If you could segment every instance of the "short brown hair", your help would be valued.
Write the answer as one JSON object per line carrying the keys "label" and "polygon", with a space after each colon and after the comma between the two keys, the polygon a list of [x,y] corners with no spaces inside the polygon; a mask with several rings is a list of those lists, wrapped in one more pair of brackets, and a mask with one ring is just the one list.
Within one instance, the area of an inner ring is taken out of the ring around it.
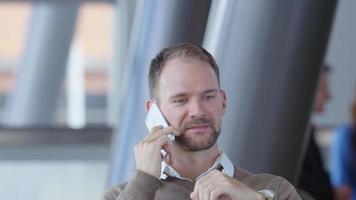
{"label": "short brown hair", "polygon": [[196,58],[202,61],[206,62],[211,66],[214,71],[217,78],[218,84],[220,88],[220,77],[218,65],[213,57],[208,51],[201,47],[197,45],[187,43],[183,43],[168,47],[163,49],[151,60],[149,72],[149,87],[150,97],[153,98],[156,94],[156,90],[158,86],[158,81],[162,71],[166,63],[170,60],[177,57],[182,58]]}

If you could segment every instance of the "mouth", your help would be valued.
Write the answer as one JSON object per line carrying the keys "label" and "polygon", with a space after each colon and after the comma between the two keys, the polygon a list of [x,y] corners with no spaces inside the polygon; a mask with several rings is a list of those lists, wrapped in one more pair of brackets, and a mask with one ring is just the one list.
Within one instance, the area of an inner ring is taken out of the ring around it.
{"label": "mouth", "polygon": [[190,126],[187,130],[187,131],[192,132],[197,134],[201,134],[206,132],[210,127],[210,125],[208,124],[198,124],[200,125],[196,125]]}

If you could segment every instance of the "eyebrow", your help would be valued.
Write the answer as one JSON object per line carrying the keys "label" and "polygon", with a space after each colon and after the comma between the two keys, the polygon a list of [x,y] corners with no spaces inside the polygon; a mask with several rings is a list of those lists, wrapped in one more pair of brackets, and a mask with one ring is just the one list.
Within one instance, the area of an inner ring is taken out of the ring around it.
{"label": "eyebrow", "polygon": [[[202,92],[201,93],[201,94],[216,93],[218,92],[218,89],[210,89],[206,90]],[[179,97],[187,96],[187,93],[180,93],[176,94],[170,97],[170,99],[173,99]]]}
{"label": "eyebrow", "polygon": [[209,89],[207,90],[201,93],[204,93],[202,94],[213,93],[217,93],[218,91],[218,89]]}

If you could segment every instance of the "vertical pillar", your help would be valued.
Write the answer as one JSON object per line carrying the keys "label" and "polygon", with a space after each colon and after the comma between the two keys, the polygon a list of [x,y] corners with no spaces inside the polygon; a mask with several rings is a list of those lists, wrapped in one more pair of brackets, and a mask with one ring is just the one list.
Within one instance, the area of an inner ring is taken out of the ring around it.
{"label": "vertical pillar", "polygon": [[33,126],[53,124],[54,122],[57,105],[57,101],[63,82],[68,55],[74,31],[79,5],[79,3],[69,3],[37,2],[33,4],[33,11],[31,19],[25,47],[17,74],[15,88],[11,93],[6,103],[5,113],[3,117],[5,125],[12,126]]}
{"label": "vertical pillar", "polygon": [[[222,147],[237,165],[255,172],[268,172],[283,176],[294,182],[303,143],[311,109],[321,64],[325,53],[336,5],[336,0],[324,1],[320,0],[312,1],[307,0],[291,1],[276,0],[264,1],[245,1],[223,0],[214,2],[215,9],[212,13],[215,17],[210,17],[208,31],[204,44],[216,57],[221,68],[222,82],[222,87],[226,89],[228,100],[228,110],[225,117],[220,142]],[[220,31],[214,29],[213,25],[221,27]]]}
{"label": "vertical pillar", "polygon": [[119,182],[127,180],[131,177],[134,167],[134,159],[133,151],[134,145],[140,141],[148,131],[145,126],[144,123],[146,113],[144,105],[145,100],[149,97],[148,92],[148,82],[147,78],[148,74],[149,62],[158,51],[163,48],[177,43],[186,42],[201,44],[202,42],[210,6],[210,1],[204,0],[194,0],[196,1],[184,0],[169,1],[163,0],[148,0],[144,1],[138,1],[137,4],[132,32],[130,38],[129,48],[127,53],[125,67],[128,67],[128,76],[126,76],[124,81],[128,86],[124,93],[122,118],[120,116],[120,127],[114,139],[112,162],[109,179],[109,185],[113,185]]}
{"label": "vertical pillar", "polygon": [[114,11],[114,20],[113,28],[114,26],[113,49],[113,55],[112,64],[109,69],[109,86],[107,102],[107,120],[110,125],[114,127],[117,127],[121,111],[122,103],[124,97],[122,92],[127,86],[124,81],[126,76],[128,75],[128,69],[129,67],[125,65],[126,58],[129,46],[134,18],[135,11],[137,0],[117,0]]}

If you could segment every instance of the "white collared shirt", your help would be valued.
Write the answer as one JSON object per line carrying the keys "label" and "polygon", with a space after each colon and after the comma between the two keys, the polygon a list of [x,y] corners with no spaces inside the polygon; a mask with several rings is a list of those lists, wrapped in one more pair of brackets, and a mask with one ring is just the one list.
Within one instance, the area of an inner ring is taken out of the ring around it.
{"label": "white collared shirt", "polygon": [[[222,170],[223,173],[231,177],[235,176],[234,175],[234,167],[231,161],[223,151],[220,151],[219,155],[213,164],[208,170],[197,177],[196,180],[197,180],[201,177],[207,174],[211,171],[219,167],[219,165],[221,165],[223,169]],[[166,163],[167,162],[162,161],[161,166],[161,172],[160,179],[166,179],[168,176],[173,177],[179,178],[179,179],[192,181],[191,179],[183,177],[175,170]]]}
{"label": "white collared shirt", "polygon": [[[235,169],[234,171],[234,166],[231,161],[223,151],[220,151],[219,155],[212,166],[205,172],[200,175],[195,179],[199,181],[199,178],[207,174],[211,171],[218,168],[220,164],[223,167],[222,172],[230,177],[234,176]],[[175,170],[166,163],[166,162],[162,161],[161,164],[161,173],[160,178],[161,180],[165,180],[168,176],[178,178],[184,180],[192,181],[191,179],[183,177]],[[259,190],[257,192],[267,199],[273,199],[274,195],[274,192],[270,190]]]}

